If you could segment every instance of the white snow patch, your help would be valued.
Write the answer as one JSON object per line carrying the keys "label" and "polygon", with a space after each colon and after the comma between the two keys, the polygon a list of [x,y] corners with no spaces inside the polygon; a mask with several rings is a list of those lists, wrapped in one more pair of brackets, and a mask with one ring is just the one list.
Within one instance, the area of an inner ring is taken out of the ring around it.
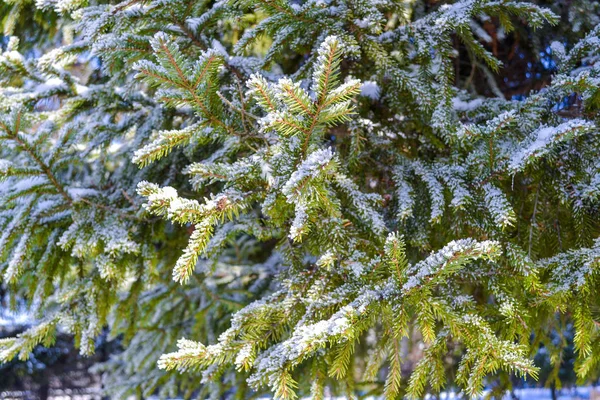
{"label": "white snow patch", "polygon": [[366,97],[367,97],[373,100],[378,100],[380,97],[380,88],[376,82],[374,81],[365,81],[361,86],[360,91],[361,89],[360,95]]}

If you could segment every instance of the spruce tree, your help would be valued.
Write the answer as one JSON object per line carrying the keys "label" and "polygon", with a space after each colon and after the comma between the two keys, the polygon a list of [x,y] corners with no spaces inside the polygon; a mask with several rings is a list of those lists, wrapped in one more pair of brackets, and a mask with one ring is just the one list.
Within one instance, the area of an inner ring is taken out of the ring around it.
{"label": "spruce tree", "polygon": [[[52,346],[58,330],[71,333],[82,355],[93,355],[97,338],[105,328],[123,343],[123,351],[94,368],[104,373],[105,387],[114,398],[180,395],[197,398],[244,398],[265,394],[279,398],[376,395],[388,398],[418,398],[452,389],[474,398],[490,387],[494,396],[509,387],[514,376],[535,382],[540,368],[533,360],[542,348],[552,365],[542,384],[560,386],[559,371],[571,334],[576,358],[574,369],[580,383],[593,382],[600,373],[600,8],[594,0],[524,2],[515,0],[402,1],[392,0],[126,0],[120,3],[77,0],[1,0],[0,9],[4,38],[0,66],[0,274],[14,305],[25,301],[37,322],[19,336],[0,340],[0,362],[27,359],[37,345]],[[508,101],[512,78],[497,79],[506,62],[530,50],[546,68],[541,84]]]}

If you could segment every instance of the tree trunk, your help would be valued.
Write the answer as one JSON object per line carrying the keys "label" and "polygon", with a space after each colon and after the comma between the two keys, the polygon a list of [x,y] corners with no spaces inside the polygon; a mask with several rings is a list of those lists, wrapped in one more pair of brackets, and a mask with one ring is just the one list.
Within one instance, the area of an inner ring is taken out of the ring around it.
{"label": "tree trunk", "polygon": [[49,396],[49,384],[46,380],[40,387],[39,392],[39,399],[42,400],[47,400]]}
{"label": "tree trunk", "polygon": [[554,382],[551,386],[550,391],[551,389],[551,394],[552,400],[557,400],[556,384],[555,386]]}

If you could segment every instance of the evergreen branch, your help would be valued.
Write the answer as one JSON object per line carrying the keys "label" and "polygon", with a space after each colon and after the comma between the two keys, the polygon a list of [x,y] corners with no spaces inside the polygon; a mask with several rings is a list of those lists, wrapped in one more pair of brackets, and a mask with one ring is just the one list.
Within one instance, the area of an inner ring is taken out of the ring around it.
{"label": "evergreen branch", "polygon": [[21,114],[17,113],[17,121],[14,132],[7,130],[7,126],[3,126],[9,138],[15,141],[21,149],[27,153],[39,167],[49,180],[57,191],[63,198],[67,204],[71,204],[72,200],[62,185],[58,181],[49,165],[46,164],[29,144],[18,134],[21,118]]}

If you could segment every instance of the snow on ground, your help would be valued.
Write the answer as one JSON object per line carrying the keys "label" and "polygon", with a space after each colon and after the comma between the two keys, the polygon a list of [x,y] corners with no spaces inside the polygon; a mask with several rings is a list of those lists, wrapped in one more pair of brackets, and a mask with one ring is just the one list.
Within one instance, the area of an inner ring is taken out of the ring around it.
{"label": "snow on ground", "polygon": [[[577,387],[557,390],[557,400],[600,400],[600,387],[593,388],[591,387]],[[525,388],[521,389],[517,389],[513,392],[518,400],[552,400],[551,391],[547,388]],[[460,393],[452,392],[444,392],[438,397],[427,395],[424,399],[431,400],[435,399],[444,400],[456,400],[469,398]],[[343,397],[324,397],[328,400],[347,400]],[[380,397],[369,396],[364,400],[380,400]],[[503,400],[513,400],[509,392],[504,396]],[[483,396],[479,399],[485,399],[489,391],[484,391]],[[146,400],[158,400],[160,398],[152,396]],[[258,400],[271,400],[271,397],[262,397]],[[309,398],[305,398],[301,400],[309,400]],[[169,399],[172,400],[183,400],[181,399]]]}
{"label": "snow on ground", "polygon": [[[570,388],[557,391],[557,395],[558,400],[596,400],[600,399],[600,387],[579,387],[575,388]],[[93,400],[97,398],[98,394],[97,389],[83,390],[74,391],[68,389],[64,390],[53,390],[49,398],[51,400]],[[513,392],[518,400],[552,400],[550,389],[544,388],[526,388],[522,389],[517,389]],[[28,397],[29,392],[9,391],[0,392],[0,399],[13,400],[21,400]],[[459,393],[453,392],[444,392],[436,399],[443,400],[457,400],[466,398]],[[325,397],[329,400],[347,400],[343,397]],[[364,399],[367,400],[380,400],[380,398],[371,396]],[[507,393],[503,400],[512,400],[510,393]],[[146,400],[160,400],[155,396],[151,396]],[[435,397],[428,395],[425,399],[433,400]],[[258,400],[272,400],[268,397],[263,397]],[[485,390],[481,399],[485,398],[487,393]],[[182,400],[184,399],[173,398],[169,400]],[[127,400],[133,400],[133,398]],[[310,400],[306,398],[304,400]]]}
{"label": "snow on ground", "polygon": [[22,310],[12,311],[10,309],[2,307],[0,304],[0,332],[3,328],[6,329],[10,329],[14,327],[29,325],[33,322],[30,314],[26,310]]}
{"label": "snow on ground", "polygon": [[[95,400],[99,399],[101,395],[97,389],[84,389],[78,390],[64,389],[51,389],[47,400]],[[0,391],[0,399],[5,400],[22,400],[35,398],[39,398],[33,391]]]}
{"label": "snow on ground", "polygon": [[[595,388],[589,387],[576,387],[557,390],[557,400],[600,400],[600,387]],[[551,390],[547,388],[524,388],[520,389],[515,389],[514,392],[516,399],[523,400],[552,400]],[[462,399],[467,398],[458,393],[454,393],[442,393],[439,399],[444,400]],[[511,394],[507,393],[502,400],[512,400]],[[485,398],[489,391],[485,390],[481,399]],[[429,397],[429,399],[433,399],[433,397]]]}

